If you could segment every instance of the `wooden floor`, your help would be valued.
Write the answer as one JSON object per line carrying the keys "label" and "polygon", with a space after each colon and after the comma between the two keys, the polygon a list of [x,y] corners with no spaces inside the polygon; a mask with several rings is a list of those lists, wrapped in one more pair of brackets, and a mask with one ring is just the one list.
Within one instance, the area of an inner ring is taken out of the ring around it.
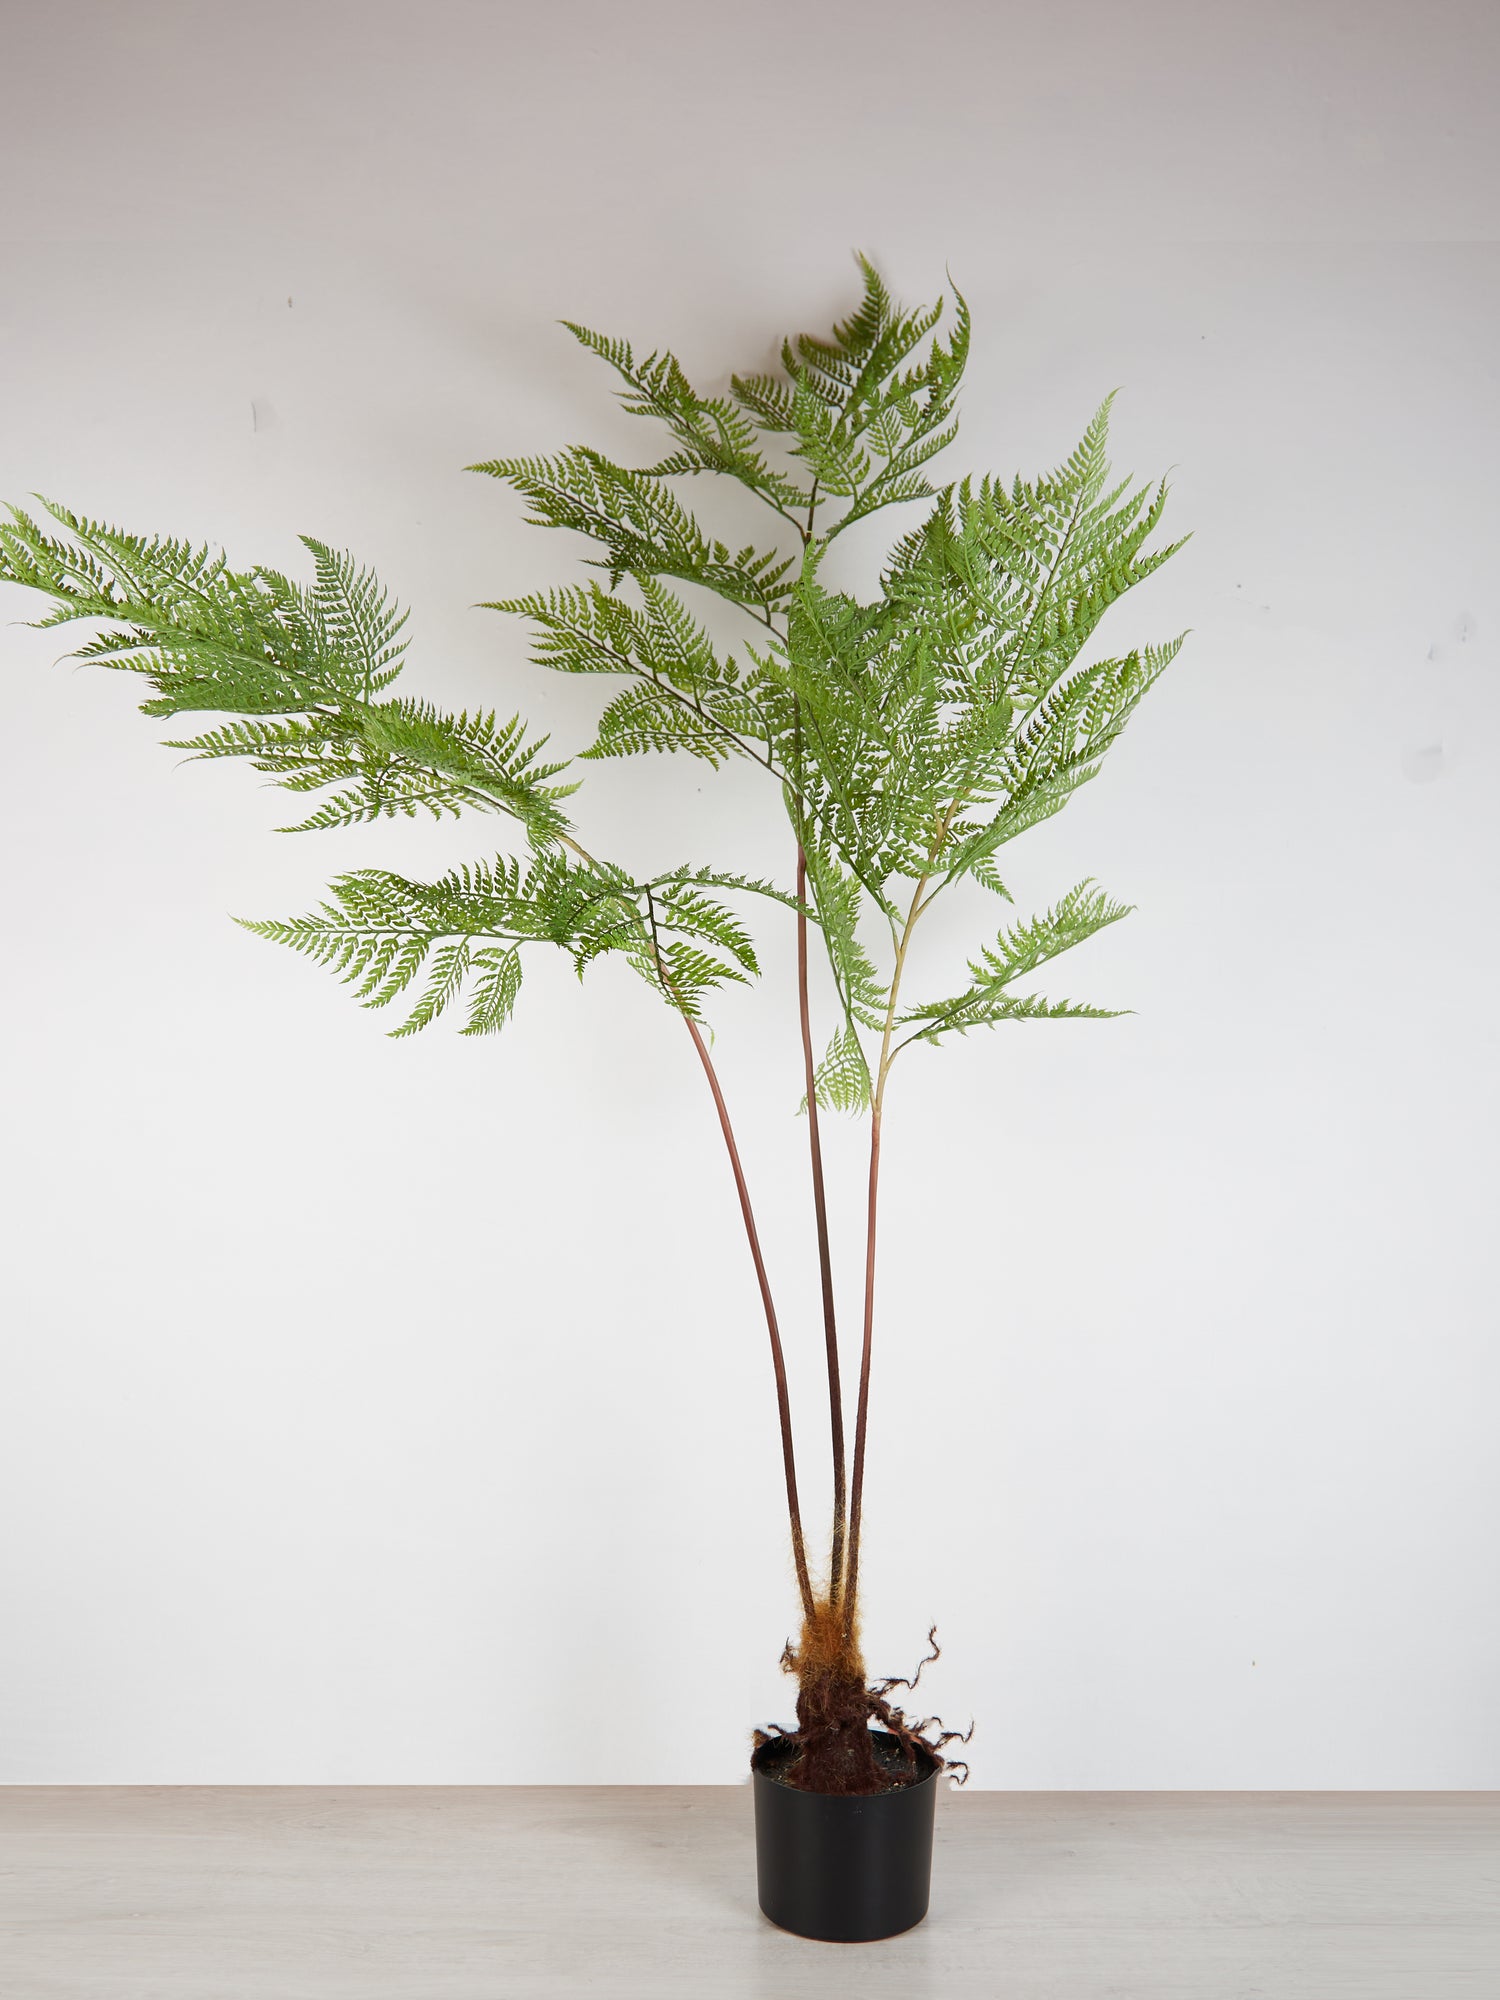
{"label": "wooden floor", "polygon": [[946,1794],[940,1797],[932,1915],[918,1930],[879,1945],[818,1945],[777,1932],[755,1907],[749,1788],[560,1788],[16,1788],[0,1791],[0,1997],[10,2000],[468,2000],[749,2000],[1259,2000],[1500,2000],[1500,1794]]}

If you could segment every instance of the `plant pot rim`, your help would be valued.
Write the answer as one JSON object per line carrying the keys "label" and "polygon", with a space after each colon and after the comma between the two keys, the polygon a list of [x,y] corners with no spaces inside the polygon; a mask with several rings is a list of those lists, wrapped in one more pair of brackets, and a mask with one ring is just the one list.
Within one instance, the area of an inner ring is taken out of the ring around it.
{"label": "plant pot rim", "polygon": [[[792,1739],[788,1737],[774,1737],[753,1750],[750,1762],[752,1777],[796,1797],[820,1800],[830,1805],[867,1806],[881,1801],[901,1798],[921,1791],[934,1782],[945,1767],[944,1762],[924,1745],[919,1745],[919,1758],[929,1766],[922,1775],[905,1784],[870,1793],[834,1793],[813,1791],[785,1784],[767,1767]],[[890,1744],[898,1744],[898,1739],[890,1732],[876,1729],[872,1734]]]}

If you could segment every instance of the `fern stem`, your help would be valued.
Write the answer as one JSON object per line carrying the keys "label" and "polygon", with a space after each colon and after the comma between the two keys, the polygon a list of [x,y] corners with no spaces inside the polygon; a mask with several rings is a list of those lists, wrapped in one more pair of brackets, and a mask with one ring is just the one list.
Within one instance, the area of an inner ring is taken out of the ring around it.
{"label": "fern stem", "polygon": [[747,1186],[729,1114],[709,1051],[694,1018],[683,1009],[682,1015],[706,1075],[730,1159],[744,1225],[763,1304],[770,1341],[775,1381],[793,1554],[804,1614],[811,1619],[814,1605],[799,1503],[786,1369],[779,1327]]}
{"label": "fern stem", "polygon": [[874,1287],[877,1246],[878,1201],[882,1108],[878,1091],[872,1110],[867,1196],[867,1221],[863,1329],[849,1514],[848,1550],[843,1604],[845,1635],[852,1636],[857,1604],[869,1389],[872,1354]]}
{"label": "fern stem", "polygon": [[917,885],[899,941],[888,1000],[879,1061],[871,1109],[871,1134],[867,1191],[867,1222],[861,1357],[849,1513],[844,1624],[846,1636],[852,1638],[856,1614],[871,1365],[872,1358],[882,1124],[885,1089],[894,1053],[891,1047],[901,981],[912,931],[923,906],[922,898],[929,877],[925,872]]}
{"label": "fern stem", "polygon": [[[672,984],[656,934],[654,900],[648,888],[646,895],[647,913],[644,920],[630,898],[620,897],[645,929],[664,992],[672,999],[686,1026],[706,1076],[727,1149],[766,1320],[772,1354],[793,1555],[804,1615],[813,1616],[813,1598],[799,1500],[787,1378],[780,1330],[747,1185],[729,1113],[710,1053],[695,1019]],[[600,865],[571,835],[561,835],[561,842],[593,868]]]}
{"label": "fern stem", "polygon": [[805,851],[799,842],[797,862],[797,956],[800,1023],[804,1061],[810,1153],[825,1336],[832,1455],[833,1513],[829,1576],[830,1603],[837,1606],[841,1595],[847,1519],[846,1462],[841,1380],[835,1302],[810,1015],[808,957],[807,880]]}

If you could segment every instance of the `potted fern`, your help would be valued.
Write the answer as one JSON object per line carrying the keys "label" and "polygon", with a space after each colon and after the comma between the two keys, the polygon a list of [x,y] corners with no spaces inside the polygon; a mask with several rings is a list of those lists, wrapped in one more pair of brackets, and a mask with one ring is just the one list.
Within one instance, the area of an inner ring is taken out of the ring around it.
{"label": "potted fern", "polygon": [[[94,631],[75,656],[143,676],[148,716],[219,718],[170,742],[195,759],[242,759],[312,805],[296,830],[340,827],[390,816],[496,814],[514,823],[512,849],[426,882],[371,868],[340,875],[313,915],[246,926],[335,971],[367,1007],[405,1006],[401,1037],[462,1006],[464,1035],[495,1034],[515,1009],[528,951],[560,947],[579,970],[617,953],[680,1020],[722,1137],[768,1335],[801,1628],[782,1660],[797,1681],[795,1726],[754,1733],[761,1905],[778,1924],[814,1937],[890,1936],[926,1913],[934,1789],[956,1735],[893,1704],[899,1680],[871,1682],[860,1652],[859,1599],[884,1115],[895,1066],[907,1051],[1008,1021],[1105,1016],[1110,1010],[1013,991],[1016,983],[1128,913],[1088,881],[1030,920],[984,925],[961,990],[931,998],[921,990],[920,929],[935,900],[966,884],[1007,903],[1000,853],[1085,784],[1181,640],[1079,663],[1103,612],[1181,544],[1148,549],[1166,489],[1109,480],[1106,401],[1058,470],[1033,481],[930,483],[928,463],[953,440],[970,323],[963,297],[906,312],[863,258],[860,304],[828,337],[788,340],[777,373],[732,378],[727,394],[700,396],[670,352],[649,354],[567,323],[619,379],[625,408],[664,432],[665,455],[638,469],[586,447],[477,466],[523,495],[533,522],[587,538],[594,576],[571,587],[504,598],[491,607],[528,621],[542,666],[605,678],[610,692],[584,760],[662,752],[762,767],[768,807],[785,815],[786,879],[773,883],[691,861],[648,877],[586,845],[572,803],[580,778],[517,718],[447,712],[403,690],[404,620],[366,569],[308,537],[309,583],[177,540],[125,533],[50,504],[0,525],[0,577],[51,599],[40,625],[85,621]],[[715,991],[759,976],[748,913],[795,928],[809,1200],[820,1270],[832,1488],[826,1538],[812,1539],[803,1510],[780,1325],[731,1116],[704,1024]],[[851,1436],[819,1127],[827,1109],[868,1121],[866,1228]],[[829,552],[852,525],[890,507],[904,525],[870,601],[830,584]],[[699,523],[682,492],[707,478],[733,481],[764,508],[767,537],[735,550]],[[727,652],[700,622],[693,593],[712,593],[744,621],[743,644]],[[813,949],[826,964],[815,1033]]]}

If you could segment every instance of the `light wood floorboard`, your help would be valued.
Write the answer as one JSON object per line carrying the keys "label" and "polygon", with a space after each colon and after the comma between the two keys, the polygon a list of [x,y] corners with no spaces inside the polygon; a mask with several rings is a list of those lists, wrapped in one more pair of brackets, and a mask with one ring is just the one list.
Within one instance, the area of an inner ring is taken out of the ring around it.
{"label": "light wood floorboard", "polygon": [[0,1993],[4,2000],[725,2000],[1319,2000],[1500,2000],[1500,1794],[946,1794],[940,1798],[932,1913],[920,1929],[878,1945],[828,1946],[795,1939],[771,1927],[756,1910],[749,1788],[40,1788],[0,1790]]}

